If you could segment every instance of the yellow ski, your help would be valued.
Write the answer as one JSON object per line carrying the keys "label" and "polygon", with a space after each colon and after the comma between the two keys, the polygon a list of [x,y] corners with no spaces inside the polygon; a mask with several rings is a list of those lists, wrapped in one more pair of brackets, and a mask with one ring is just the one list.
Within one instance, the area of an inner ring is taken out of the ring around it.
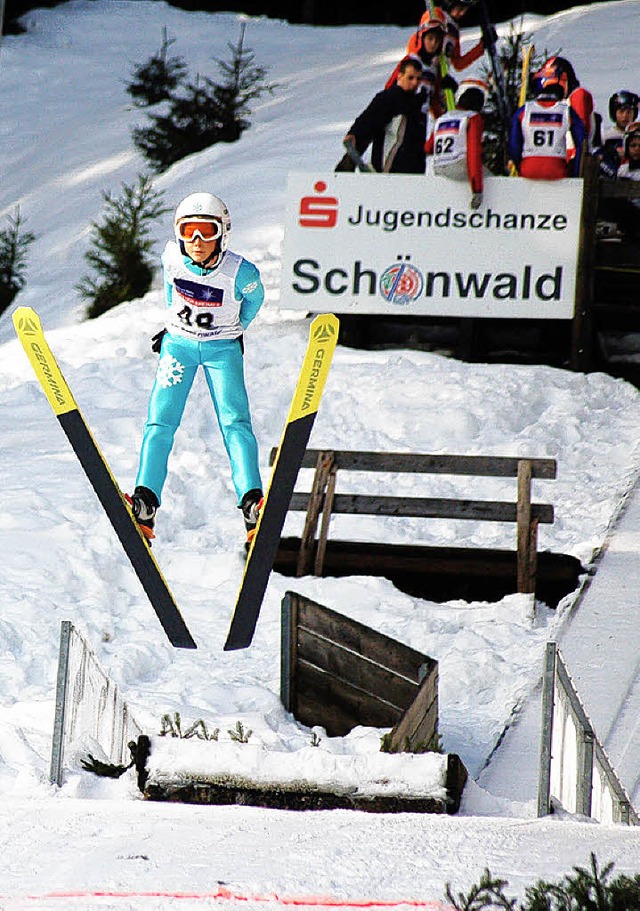
{"label": "yellow ski", "polygon": [[107,464],[76,403],[45,338],[38,314],[30,307],[18,307],[13,314],[13,321],[18,336],[47,398],[102,505],[170,641],[175,647],[192,649],[196,646],[144,537],[141,533]]}
{"label": "yellow ski", "polygon": [[316,316],[311,325],[308,345],[274,464],[270,481],[248,557],[224,651],[246,648],[251,644],[268,581],[276,554],[282,530],[297,477],[316,416],[338,338],[339,321],[332,313]]}

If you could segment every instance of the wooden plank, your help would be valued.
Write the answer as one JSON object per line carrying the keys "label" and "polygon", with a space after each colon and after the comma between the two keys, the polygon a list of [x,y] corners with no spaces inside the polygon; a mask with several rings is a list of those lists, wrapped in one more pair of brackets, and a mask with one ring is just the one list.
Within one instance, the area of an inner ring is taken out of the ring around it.
{"label": "wooden plank", "polygon": [[[332,540],[328,542],[325,564],[327,575],[385,575],[389,572],[410,573],[427,578],[435,574],[483,576],[489,578],[510,575],[516,583],[517,557],[516,552],[492,548],[456,548],[433,546]],[[586,571],[577,559],[568,555],[543,551],[538,555],[539,573],[544,572],[547,581],[567,581],[569,591],[576,587],[578,576]],[[276,570],[285,574],[294,575],[299,542],[297,537],[281,539],[276,560]]]}
{"label": "wooden plank", "polygon": [[517,578],[518,592],[525,593],[535,592],[535,577],[531,574],[532,567],[530,550],[531,544],[531,526],[532,518],[531,495],[531,482],[532,476],[531,465],[528,460],[522,460],[519,465],[517,484],[518,484],[517,507],[517,555],[518,565]]}
{"label": "wooden plank", "polygon": [[[362,495],[358,494],[336,494],[333,501],[333,514],[390,516],[422,518],[441,518],[478,521],[517,522],[517,502],[436,498],[418,498]],[[551,524],[554,520],[554,509],[551,504],[531,504],[531,513],[540,523]],[[293,493],[289,507],[290,511],[307,511],[309,493]]]}
{"label": "wooden plank", "polygon": [[320,451],[317,456],[316,467],[312,489],[308,499],[306,519],[302,535],[296,575],[299,577],[308,574],[311,570],[314,561],[315,539],[319,516],[323,504],[324,494],[329,474],[333,464],[333,453],[329,451]]}
{"label": "wooden plank", "polygon": [[438,670],[437,663],[433,662],[434,666],[419,688],[413,701],[391,731],[389,752],[421,752],[434,743],[438,732]]}
{"label": "wooden plank", "polygon": [[402,710],[380,698],[376,699],[344,681],[340,681],[317,668],[299,660],[297,673],[298,705],[297,719],[306,725],[322,725],[330,736],[343,736],[358,725],[387,728],[393,726],[402,715]]}
{"label": "wooden plank", "polygon": [[323,572],[327,541],[336,488],[337,474],[337,468],[333,462],[329,475],[325,492],[322,514],[321,526],[316,551],[316,557],[314,565],[314,575],[321,576]]}
{"label": "wooden plank", "polygon": [[[491,477],[517,477],[518,465],[522,457],[477,456],[469,455],[434,455],[424,454],[335,450],[334,455],[337,469],[350,470],[401,473],[405,472],[431,474],[473,475]],[[557,463],[555,459],[535,458],[529,460],[532,465],[532,477],[540,479],[555,479],[557,475]],[[301,467],[314,468],[319,450],[307,449]],[[271,464],[278,449],[272,449],[270,456]]]}
{"label": "wooden plank", "polygon": [[377,699],[382,693],[386,701],[402,712],[412,703],[418,692],[417,684],[372,661],[365,655],[359,654],[337,642],[322,637],[299,626],[297,632],[297,664],[304,662],[317,668],[335,678],[338,685],[341,681],[353,686]]}
{"label": "wooden plank", "polygon": [[296,688],[297,638],[296,632],[298,619],[299,596],[292,592],[287,592],[281,601],[281,664],[280,691],[281,701],[286,711],[292,712],[295,716],[297,699]]}
{"label": "wooden plank", "polygon": [[144,786],[144,796],[147,800],[189,804],[253,806],[272,809],[302,811],[345,809],[379,813],[427,813],[434,814],[455,813],[459,808],[463,784],[449,775],[449,756],[448,758],[445,799],[398,794],[372,795],[324,790],[317,787],[301,787],[295,783],[268,787],[252,780],[238,786],[196,778],[154,781]]}
{"label": "wooden plank", "polygon": [[431,659],[408,646],[306,598],[301,598],[299,604],[298,627],[311,631],[329,640],[338,641],[345,647],[358,654],[364,654],[372,661],[402,676],[416,684],[422,680],[422,668]]}

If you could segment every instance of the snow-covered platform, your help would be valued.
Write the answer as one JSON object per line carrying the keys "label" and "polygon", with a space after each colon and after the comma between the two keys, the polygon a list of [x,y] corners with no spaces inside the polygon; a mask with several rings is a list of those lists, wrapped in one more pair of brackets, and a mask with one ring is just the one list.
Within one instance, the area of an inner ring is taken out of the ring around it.
{"label": "snow-covered platform", "polygon": [[[558,645],[594,729],[635,808],[640,804],[640,482],[637,482],[626,498],[587,579],[569,609],[558,636]],[[522,801],[533,801],[537,795],[541,720],[541,700],[542,688],[540,683],[478,779],[481,786],[496,794]],[[512,775],[517,766],[520,775]]]}

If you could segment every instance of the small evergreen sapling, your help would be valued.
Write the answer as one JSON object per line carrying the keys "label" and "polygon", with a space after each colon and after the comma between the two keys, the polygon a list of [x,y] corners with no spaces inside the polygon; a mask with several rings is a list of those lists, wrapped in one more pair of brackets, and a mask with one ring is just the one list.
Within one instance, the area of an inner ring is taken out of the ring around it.
{"label": "small evergreen sapling", "polygon": [[574,866],[572,874],[567,874],[557,882],[540,880],[526,888],[524,899],[520,901],[507,895],[505,890],[508,886],[508,881],[494,877],[487,868],[477,884],[472,885],[468,891],[454,894],[450,884],[446,885],[445,896],[454,911],[631,911],[640,908],[640,874],[632,877],[622,874],[612,879],[613,862],[600,867],[595,854],[591,852],[589,869]]}
{"label": "small evergreen sapling", "polygon": [[149,114],[150,125],[134,128],[132,134],[134,143],[156,173],[161,173],[174,163],[189,155],[203,150],[219,142],[234,142],[249,126],[250,103],[264,93],[273,91],[274,85],[264,83],[265,69],[255,64],[254,53],[244,47],[245,28],[243,24],[237,45],[228,45],[232,55],[230,63],[216,60],[225,77],[221,85],[206,77],[196,76],[195,82],[183,83],[179,92],[168,99],[162,113]]}
{"label": "small evergreen sapling", "polygon": [[149,256],[153,243],[149,236],[150,223],[169,210],[161,205],[162,193],[154,190],[150,178],[144,175],[139,175],[137,184],[130,186],[123,184],[123,193],[118,199],[108,192],[102,193],[106,205],[101,223],[93,222],[93,246],[85,255],[85,259],[97,273],[98,277],[85,276],[76,288],[82,296],[91,302],[86,311],[89,318],[95,318],[120,303],[140,297],[149,291],[153,277],[153,266]]}
{"label": "small evergreen sapling", "polygon": [[168,48],[175,43],[175,39],[167,37],[167,30],[163,27],[163,36],[161,48],[145,63],[134,68],[132,75],[132,81],[127,85],[127,90],[137,106],[151,106],[170,98],[186,75],[187,69],[183,56],[167,56]]}
{"label": "small evergreen sapling", "polygon": [[172,98],[168,104],[167,113],[150,115],[151,126],[134,129],[132,134],[135,145],[142,153],[154,172],[161,173],[174,163],[195,152],[200,151],[220,141],[222,125],[215,105],[206,85],[201,84],[199,75],[195,82],[186,84],[181,95]]}
{"label": "small evergreen sapling", "polygon": [[7,216],[8,228],[0,232],[0,313],[5,311],[18,293],[26,284],[25,272],[27,251],[30,244],[34,242],[36,238],[32,232],[21,232],[22,220],[19,206],[16,206],[13,216]]}
{"label": "small evergreen sapling", "polygon": [[255,54],[244,46],[245,28],[243,23],[238,42],[235,46],[231,44],[227,45],[232,56],[229,64],[216,57],[216,61],[225,78],[221,84],[216,84],[207,79],[211,92],[211,96],[216,107],[221,125],[221,141],[230,142],[236,141],[250,125],[248,118],[251,102],[266,92],[272,92],[276,86],[264,82],[267,70],[255,63]]}

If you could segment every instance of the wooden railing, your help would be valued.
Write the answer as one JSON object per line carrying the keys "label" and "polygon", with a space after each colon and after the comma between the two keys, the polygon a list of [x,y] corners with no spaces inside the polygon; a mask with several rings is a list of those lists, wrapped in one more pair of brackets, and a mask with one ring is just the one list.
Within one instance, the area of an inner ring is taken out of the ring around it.
{"label": "wooden railing", "polygon": [[[427,519],[451,519],[515,523],[516,529],[517,573],[517,591],[528,593],[536,592],[538,524],[554,522],[554,510],[552,505],[531,502],[532,479],[555,479],[558,467],[554,459],[534,459],[513,457],[440,455],[321,450],[306,450],[302,468],[316,468],[311,491],[307,493],[293,493],[289,510],[307,512],[297,562],[297,575],[313,574],[322,576],[331,517],[336,514],[415,517]],[[517,498],[513,501],[502,501],[351,494],[337,493],[337,471],[464,475],[468,476],[514,478],[517,483]],[[270,454],[273,463],[276,450]]]}

